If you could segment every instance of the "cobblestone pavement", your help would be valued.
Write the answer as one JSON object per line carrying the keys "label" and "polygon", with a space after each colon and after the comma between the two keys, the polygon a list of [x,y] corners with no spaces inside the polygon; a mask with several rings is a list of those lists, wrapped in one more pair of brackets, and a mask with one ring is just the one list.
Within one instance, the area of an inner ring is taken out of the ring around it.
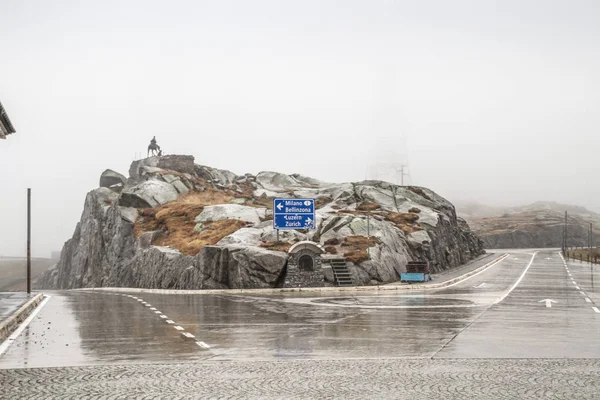
{"label": "cobblestone pavement", "polygon": [[208,362],[176,364],[156,364],[0,370],[0,399],[183,399],[208,398],[222,399],[249,398],[269,399],[278,398],[324,398],[363,399],[367,398],[460,399],[476,398],[483,399],[589,399],[600,398],[600,360],[578,359],[531,360],[527,359],[383,359],[356,359],[352,360],[317,360]]}

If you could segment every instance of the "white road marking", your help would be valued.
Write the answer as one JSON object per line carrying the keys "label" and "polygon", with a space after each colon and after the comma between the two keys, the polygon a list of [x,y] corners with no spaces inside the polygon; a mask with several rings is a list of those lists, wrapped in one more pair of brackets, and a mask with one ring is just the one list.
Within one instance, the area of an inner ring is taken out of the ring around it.
{"label": "white road marking", "polygon": [[491,268],[500,263],[505,259],[508,258],[508,254],[507,256],[503,256],[499,259],[498,259],[484,269],[466,278],[447,286],[445,286],[445,288],[449,288],[462,283],[478,275],[487,271]]}
{"label": "white road marking", "polygon": [[204,349],[208,349],[211,347],[205,343],[201,341],[197,341],[196,344],[200,347]]}
{"label": "white road marking", "polygon": [[577,284],[574,280],[572,283],[576,286],[577,286]]}
{"label": "white road marking", "polygon": [[45,295],[45,299],[40,302],[39,304],[31,313],[19,326],[0,346],[0,357],[9,347],[18,337],[23,331],[31,322],[41,310],[49,300],[50,300],[51,296]]}
{"label": "white road marking", "polygon": [[579,286],[575,286],[575,287],[577,290],[581,290]]}
{"label": "white road marking", "polygon": [[144,306],[148,307],[152,307],[152,305],[151,304],[147,304]]}
{"label": "white road marking", "polygon": [[504,300],[520,283],[528,271],[528,270],[531,266],[538,252],[536,251],[533,255],[528,265],[522,274],[515,283],[495,304],[497,304]]}
{"label": "white road marking", "polygon": [[185,330],[184,329],[183,327],[179,326],[174,326],[175,329],[181,331]]}
{"label": "white road marking", "polygon": [[139,299],[138,297],[137,301],[139,302],[143,302],[143,299]]}
{"label": "white road marking", "polygon": [[163,319],[168,319],[168,317],[166,315],[162,314],[158,316]]}
{"label": "white road marking", "polygon": [[150,310],[154,311],[158,309],[155,308],[154,307],[150,308]]}
{"label": "white road marking", "polygon": [[592,307],[592,308],[596,313],[600,313],[600,310],[596,307]]}
{"label": "white road marking", "polygon": [[556,303],[558,302],[551,299],[545,299],[543,300],[538,301],[541,302],[545,302],[545,306],[548,308],[551,308],[552,306],[552,302]]}
{"label": "white road marking", "polygon": [[585,298],[586,302],[591,303],[591,300],[587,297]]}
{"label": "white road marking", "polygon": [[192,334],[188,332],[182,332],[182,335],[188,338],[191,338],[192,339],[196,337]]}
{"label": "white road marking", "polygon": [[486,284],[487,283],[482,283],[480,284],[472,287],[475,288],[481,288],[485,286]]}
{"label": "white road marking", "polygon": [[162,314],[162,312],[158,310],[154,311],[156,314]]}
{"label": "white road marking", "polygon": [[174,321],[170,320],[166,320],[166,323],[170,324],[174,324]]}
{"label": "white road marking", "polygon": [[579,293],[584,296],[585,296],[585,293],[582,291],[579,292]]}

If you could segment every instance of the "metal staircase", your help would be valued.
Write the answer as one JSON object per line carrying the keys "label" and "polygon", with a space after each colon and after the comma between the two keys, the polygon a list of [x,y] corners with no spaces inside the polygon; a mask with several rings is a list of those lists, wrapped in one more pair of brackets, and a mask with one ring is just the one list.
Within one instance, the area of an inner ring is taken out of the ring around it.
{"label": "metal staircase", "polygon": [[354,283],[346,262],[344,259],[335,259],[330,262],[336,284],[341,287],[344,286],[354,286]]}

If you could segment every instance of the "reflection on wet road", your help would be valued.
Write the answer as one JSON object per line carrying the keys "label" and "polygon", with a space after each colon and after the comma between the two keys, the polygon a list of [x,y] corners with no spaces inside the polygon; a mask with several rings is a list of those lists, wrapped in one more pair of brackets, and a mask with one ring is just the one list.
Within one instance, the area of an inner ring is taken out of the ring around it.
{"label": "reflection on wet road", "polygon": [[[23,333],[0,359],[0,368],[98,364],[243,359],[315,359],[399,357],[600,357],[600,345],[590,344],[589,337],[600,328],[600,314],[592,310],[600,296],[592,282],[600,280],[584,266],[573,265],[567,268],[557,252],[541,251],[532,261],[533,251],[515,252],[498,264],[462,282],[443,289],[392,293],[382,292],[331,293],[316,297],[314,293],[298,293],[262,295],[206,294],[184,294],[170,295],[142,293],[128,295],[100,292],[68,291],[50,293],[52,298]],[[550,309],[541,301],[547,298],[554,300]],[[576,290],[571,278],[577,279],[581,290]]]}

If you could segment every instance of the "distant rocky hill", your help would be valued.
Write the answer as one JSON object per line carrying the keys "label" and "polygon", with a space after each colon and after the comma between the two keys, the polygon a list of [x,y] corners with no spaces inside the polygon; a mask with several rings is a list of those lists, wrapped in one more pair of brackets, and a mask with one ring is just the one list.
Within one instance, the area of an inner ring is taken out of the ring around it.
{"label": "distant rocky hill", "polygon": [[[111,170],[104,171],[100,179],[100,187],[88,193],[81,218],[71,239],[65,243],[59,263],[36,282],[40,288],[70,288],[112,286],[189,289],[274,287],[283,285],[288,271],[289,251],[301,244],[324,251],[323,257],[345,258],[355,284],[374,284],[398,280],[409,260],[428,260],[435,271],[459,266],[483,253],[481,241],[471,232],[466,222],[457,217],[453,205],[429,189],[417,187],[400,187],[380,181],[334,184],[299,175],[286,175],[275,172],[243,175],[195,164],[192,156],[173,155],[133,161],[127,178]],[[281,231],[279,241],[273,227],[272,198],[316,198],[317,229]],[[325,275],[323,285],[332,284],[332,275]]]}
{"label": "distant rocky hill", "polygon": [[563,234],[566,210],[568,214],[567,229],[568,238],[567,246],[588,246],[588,237],[589,223],[593,222],[595,236],[600,239],[600,215],[580,206],[560,204],[561,203],[540,201],[528,205],[515,207],[489,207],[474,203],[461,203],[457,208],[458,214],[466,219],[476,234],[483,240],[485,248],[525,248],[562,247]]}

